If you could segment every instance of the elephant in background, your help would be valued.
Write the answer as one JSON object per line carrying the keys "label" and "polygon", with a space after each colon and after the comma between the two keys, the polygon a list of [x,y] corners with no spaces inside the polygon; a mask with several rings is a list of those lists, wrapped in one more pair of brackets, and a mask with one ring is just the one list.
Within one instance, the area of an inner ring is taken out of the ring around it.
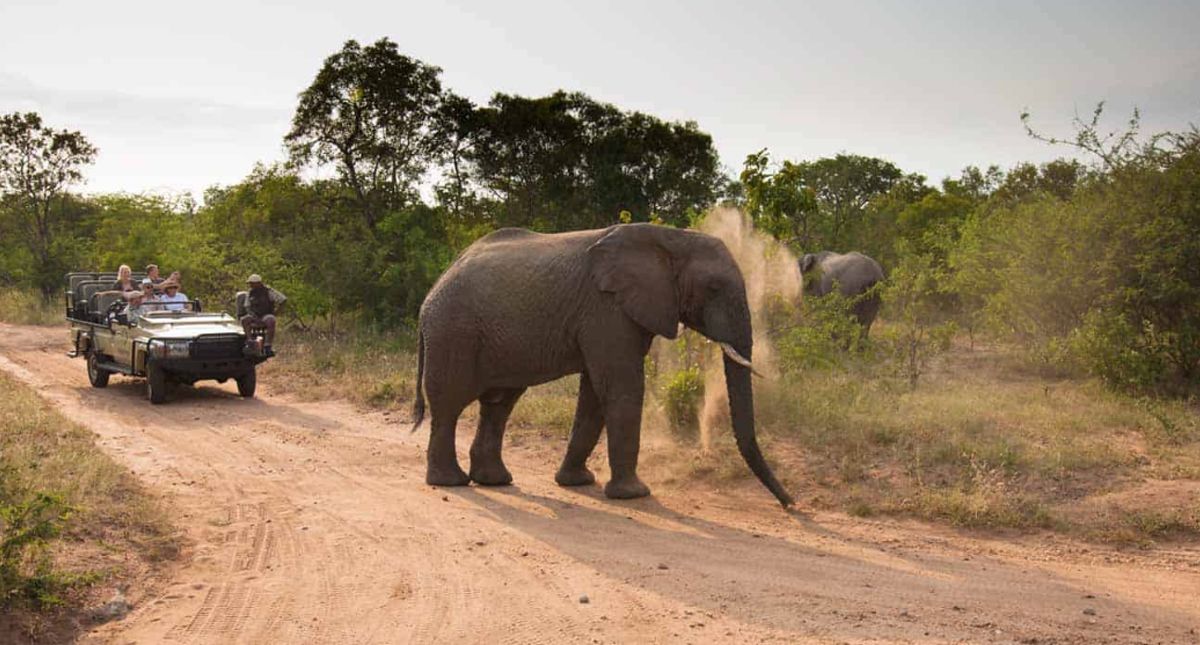
{"label": "elephant in background", "polygon": [[[596,480],[585,464],[606,427],[611,479],[603,490],[609,498],[636,498],[650,493],[637,474],[644,389],[644,359],[655,335],[675,339],[680,323],[721,344],[734,434],[740,453],[752,471],[786,508],[793,502],[764,460],[756,439],[751,380],[752,329],[743,276],[724,242],[707,234],[646,224],[624,224],[600,229],[547,235],[520,229],[500,229],[471,244],[435,283],[419,311],[417,392],[413,407],[414,431],[423,420],[427,395],[431,421],[426,480],[431,485],[507,485],[513,480],[500,455],[502,440],[511,411],[527,388],[575,373],[581,373],[576,411],[565,456],[554,479],[562,486],[590,485]],[[480,403],[478,427],[470,450],[469,472],[462,471],[455,452],[455,426],[463,409],[477,399]]]}
{"label": "elephant in background", "polygon": [[884,280],[884,272],[877,261],[856,251],[843,254],[826,251],[804,255],[799,262],[801,272],[805,280],[805,294],[823,296],[832,292],[836,286],[841,295],[855,299],[850,310],[862,328],[862,334],[865,338],[882,304],[878,291],[871,288]]}

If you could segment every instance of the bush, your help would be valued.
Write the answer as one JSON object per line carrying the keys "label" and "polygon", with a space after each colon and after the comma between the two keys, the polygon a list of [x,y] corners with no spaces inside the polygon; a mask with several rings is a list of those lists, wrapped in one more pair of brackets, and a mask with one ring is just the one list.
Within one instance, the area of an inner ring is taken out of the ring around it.
{"label": "bush", "polygon": [[62,604],[61,593],[88,580],[90,576],[67,574],[55,570],[47,548],[50,542],[59,536],[74,511],[60,495],[39,492],[20,502],[12,503],[0,500],[0,607],[21,606],[37,609]]}
{"label": "bush", "polygon": [[927,256],[909,255],[895,268],[883,288],[883,299],[890,324],[879,332],[878,344],[896,372],[907,380],[910,387],[915,388],[921,375],[925,373],[933,358],[949,349],[957,327],[954,321],[947,319],[950,314],[944,311],[946,275]]}
{"label": "bush", "polygon": [[821,297],[805,297],[801,309],[801,322],[785,328],[777,333],[776,343],[781,371],[791,373],[814,369],[830,369],[843,367],[848,357],[865,349],[866,345],[860,331],[860,327],[850,311],[856,300],[835,292]]}
{"label": "bush", "polygon": [[670,430],[679,438],[693,440],[698,439],[700,405],[704,398],[704,375],[699,367],[693,366],[678,370],[668,381],[663,390],[663,398]]}
{"label": "bush", "polygon": [[37,290],[28,289],[0,288],[0,322],[28,325],[43,325],[56,324],[62,321],[63,311],[52,302],[43,298]]}

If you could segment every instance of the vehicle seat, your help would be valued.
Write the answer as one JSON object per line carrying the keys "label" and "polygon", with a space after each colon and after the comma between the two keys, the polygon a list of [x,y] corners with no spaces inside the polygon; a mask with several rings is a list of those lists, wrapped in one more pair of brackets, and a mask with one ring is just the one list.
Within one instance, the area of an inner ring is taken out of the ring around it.
{"label": "vehicle seat", "polygon": [[103,291],[93,294],[89,309],[92,321],[101,323],[106,322],[107,313],[114,303],[124,300],[122,291]]}

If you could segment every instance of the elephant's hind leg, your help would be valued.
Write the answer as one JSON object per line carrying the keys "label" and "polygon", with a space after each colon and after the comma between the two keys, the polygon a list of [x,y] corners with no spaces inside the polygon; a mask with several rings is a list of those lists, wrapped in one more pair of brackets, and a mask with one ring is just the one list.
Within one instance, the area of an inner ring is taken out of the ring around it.
{"label": "elephant's hind leg", "polygon": [[561,486],[577,486],[593,484],[596,479],[594,474],[587,468],[586,463],[597,443],[604,424],[603,409],[588,376],[585,371],[580,377],[580,386],[576,413],[565,457],[555,477],[555,481]]}
{"label": "elephant's hind leg", "polygon": [[526,388],[506,388],[486,391],[480,398],[480,412],[477,430],[470,451],[470,479],[482,485],[511,485],[512,477],[502,460],[502,441],[508,419],[516,402],[524,392]]}
{"label": "elephant's hind leg", "polygon": [[464,405],[449,406],[443,405],[433,405],[431,420],[429,445],[427,455],[427,471],[426,480],[427,484],[441,486],[466,486],[470,480],[468,476],[461,468],[457,459],[455,443],[456,425]]}

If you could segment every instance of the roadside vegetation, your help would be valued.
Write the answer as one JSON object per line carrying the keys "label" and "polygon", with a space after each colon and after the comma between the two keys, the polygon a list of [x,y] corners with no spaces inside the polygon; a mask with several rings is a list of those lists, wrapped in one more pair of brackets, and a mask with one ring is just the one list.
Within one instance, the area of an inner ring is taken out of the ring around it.
{"label": "roadside vegetation", "polygon": [[27,325],[55,325],[63,323],[63,309],[60,305],[58,300],[44,298],[37,290],[9,286],[7,287],[0,286],[0,322]]}
{"label": "roadside vegetation", "polygon": [[0,372],[0,507],[0,632],[14,638],[67,640],[69,630],[114,616],[124,610],[117,605],[98,611],[120,589],[177,556],[180,543],[160,503],[140,486],[132,476],[94,446],[92,433],[64,419],[25,385]]}
{"label": "roadside vegetation", "polygon": [[[351,40],[324,61],[298,101],[285,143],[288,163],[256,167],[240,182],[208,189],[201,204],[188,195],[80,195],[72,191],[99,153],[81,132],[53,129],[36,114],[0,114],[0,320],[36,324],[54,318],[62,276],[68,270],[154,263],[183,273],[184,291],[212,309],[228,309],[247,274],[259,273],[289,296],[276,357],[262,371],[272,390],[305,398],[343,398],[367,407],[406,411],[415,386],[414,325],[423,296],[456,254],[481,235],[507,225],[554,233],[632,221],[702,229],[715,204],[743,212],[780,256],[828,250],[865,252],[885,268],[880,319],[867,340],[859,338],[842,299],[767,298],[754,321],[774,361],[771,378],[757,382],[758,421],[783,479],[817,505],[862,515],[905,514],[966,527],[1052,528],[1104,540],[1137,542],[1198,534],[1197,396],[1200,391],[1200,130],[1142,134],[1138,113],[1116,129],[1106,125],[1102,103],[1068,133],[1042,134],[1031,115],[1021,115],[1028,134],[1071,155],[1048,163],[970,166],[937,182],[882,159],[852,154],[801,160],[773,159],[767,147],[742,161],[737,177],[724,175],[711,137],[694,122],[670,122],[564,90],[536,98],[499,93],[477,105],[441,85],[440,68],[406,56],[385,38],[366,46]],[[670,448],[646,450],[664,480],[727,482],[747,476],[722,426],[706,366],[711,353],[702,340],[687,336],[670,350],[658,345],[648,364],[648,424]],[[572,421],[576,379],[532,389],[513,412],[513,436],[566,434]]]}

